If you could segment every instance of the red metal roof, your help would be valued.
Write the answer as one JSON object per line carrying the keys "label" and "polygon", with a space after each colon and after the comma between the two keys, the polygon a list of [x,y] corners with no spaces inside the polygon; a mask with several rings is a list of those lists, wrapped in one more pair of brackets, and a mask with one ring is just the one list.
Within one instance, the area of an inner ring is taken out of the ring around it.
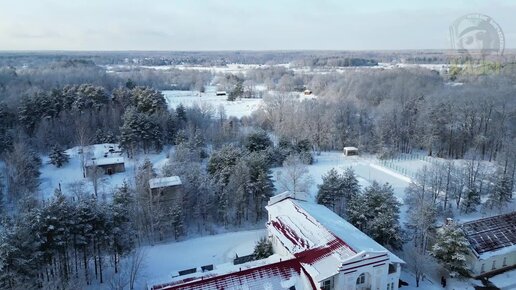
{"label": "red metal roof", "polygon": [[302,269],[301,265],[297,259],[291,259],[254,268],[247,269],[222,275],[216,276],[191,277],[169,283],[159,285],[155,285],[150,289],[155,290],[177,290],[212,289],[284,289],[284,283],[292,279],[299,279]]}

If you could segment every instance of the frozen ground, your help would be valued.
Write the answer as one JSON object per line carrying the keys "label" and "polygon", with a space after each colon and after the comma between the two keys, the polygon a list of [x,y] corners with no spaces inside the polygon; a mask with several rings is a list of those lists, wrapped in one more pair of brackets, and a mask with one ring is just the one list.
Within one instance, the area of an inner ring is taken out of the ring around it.
{"label": "frozen ground", "polygon": [[142,280],[149,281],[163,280],[170,276],[172,272],[211,264],[215,265],[232,262],[236,255],[242,256],[251,254],[254,250],[256,242],[262,237],[266,236],[266,230],[259,230],[243,231],[196,238],[181,242],[163,244],[152,246],[146,246],[142,248],[145,254],[145,263],[142,272]]}
{"label": "frozen ground", "polygon": [[[79,154],[80,147],[75,147],[66,151],[70,157],[70,162],[60,168],[55,167],[54,165],[50,164],[48,156],[42,156],[43,165],[41,169],[41,182],[39,188],[40,198],[47,199],[51,197],[55,189],[61,185],[62,190],[64,194],[74,196],[81,188],[86,192],[93,192],[93,185],[89,178],[84,178],[81,166],[81,154]],[[99,192],[101,198],[108,198],[113,191],[125,181],[132,182],[136,173],[136,168],[147,158],[154,164],[156,169],[160,168],[155,164],[161,164],[166,158],[166,148],[160,154],[139,154],[136,158],[132,159],[127,158],[127,156],[123,156],[125,160],[125,172],[102,176],[100,181]],[[99,144],[85,147],[85,154],[90,157],[101,157],[108,146],[114,144]]]}
{"label": "frozen ground", "polygon": [[498,275],[493,277],[489,279],[495,286],[503,290],[512,290],[516,289],[516,269]]}
{"label": "frozen ground", "polygon": [[[326,174],[330,169],[335,168],[339,173],[343,173],[348,168],[352,168],[357,176],[360,184],[363,188],[370,185],[374,180],[381,184],[388,182],[393,188],[396,196],[402,201],[405,189],[410,182],[410,178],[404,176],[389,169],[378,165],[376,157],[372,155],[352,156],[346,157],[340,152],[323,152],[315,158],[314,164],[307,166],[308,172],[312,179],[312,183],[309,190],[309,194],[315,199],[318,189],[317,185],[322,184],[322,176]],[[280,171],[284,170],[284,168],[274,168],[274,177]],[[276,182],[277,188],[280,186]]]}
{"label": "frozen ground", "polygon": [[413,274],[409,272],[402,270],[400,279],[408,283],[408,286],[404,286],[399,289],[404,290],[444,290],[442,289],[451,290],[475,290],[474,285],[481,285],[481,282],[476,280],[470,279],[447,279],[447,283],[446,288],[443,288],[440,283],[440,280],[435,280],[431,278],[425,277],[420,283],[419,287],[416,287],[415,278]]}
{"label": "frozen ground", "polygon": [[216,96],[216,90],[212,87],[207,87],[205,94],[197,91],[186,91],[168,90],[162,91],[169,107],[169,108],[174,109],[182,103],[186,108],[197,104],[202,107],[204,105],[211,105],[215,115],[220,106],[224,107],[226,115],[239,118],[249,115],[260,107],[263,101],[257,98],[253,99],[240,99],[233,101],[227,101],[227,96]]}
{"label": "frozen ground", "polygon": [[[178,107],[181,104],[186,107],[197,105],[202,108],[211,107],[213,113],[213,117],[216,117],[220,107],[223,107],[225,112],[226,116],[239,118],[250,115],[263,105],[263,99],[259,98],[243,98],[232,101],[227,101],[227,96],[216,96],[216,86],[205,86],[205,92],[193,91],[167,90],[162,91],[169,108],[174,109]],[[300,101],[317,98],[317,96],[311,95],[305,95],[299,92],[291,92],[287,94],[294,99]],[[266,87],[263,85],[256,85],[255,88],[258,91],[266,91]],[[275,91],[268,91],[269,95],[280,94]]]}

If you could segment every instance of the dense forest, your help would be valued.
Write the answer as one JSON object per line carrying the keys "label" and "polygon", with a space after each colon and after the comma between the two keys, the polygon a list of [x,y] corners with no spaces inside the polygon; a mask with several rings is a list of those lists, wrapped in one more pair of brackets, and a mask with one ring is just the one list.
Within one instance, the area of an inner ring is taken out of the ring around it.
{"label": "dense forest", "polygon": [[[483,208],[504,207],[512,198],[516,168],[516,74],[509,65],[488,71],[463,70],[455,74],[452,82],[450,75],[423,68],[370,69],[379,62],[412,57],[413,62],[449,60],[440,53],[321,53],[301,52],[171,53],[90,53],[61,55],[43,54],[5,54],[0,57],[0,157],[3,166],[0,190],[0,289],[72,289],[78,285],[104,282],[105,267],[112,267],[115,272],[128,268],[132,290],[140,255],[138,246],[168,240],[179,240],[191,234],[213,234],[218,230],[253,226],[264,221],[266,202],[278,190],[304,191],[310,181],[304,178],[305,168],[321,151],[340,150],[345,146],[356,146],[385,160],[404,153],[419,152],[447,159],[447,163],[422,170],[408,190],[406,202],[409,206],[410,232],[402,236],[399,232],[399,206],[388,183],[360,189],[352,170],[341,176],[334,172],[325,174],[317,199],[383,244],[399,249],[408,236],[421,245],[425,243],[432,224],[439,217],[449,216],[452,207],[465,212],[481,209],[480,197],[488,197]],[[164,176],[181,176],[184,191],[171,203],[158,203],[149,193],[149,180],[158,175],[149,159],[141,160],[133,178],[104,199],[82,188],[57,188],[49,200],[39,198],[41,156],[48,156],[56,167],[66,164],[68,159],[64,150],[101,143],[119,143],[126,157],[131,158],[150,152],[166,151],[168,159],[160,174]],[[229,91],[229,101],[244,97],[260,97],[252,91],[257,84],[267,86],[262,108],[240,119],[226,116],[224,109],[198,105],[169,109],[161,90],[170,89],[202,91],[214,83]],[[223,65],[234,62],[264,64],[241,73],[229,74],[174,68],[158,70],[141,66],[185,64],[194,65]],[[338,67],[343,69],[322,74],[281,66],[265,65],[292,62],[294,67]],[[281,188],[274,188],[271,168],[283,166],[287,173],[276,178]],[[104,65],[129,63],[136,66],[108,72]],[[316,97],[302,100],[294,93],[310,89]],[[484,166],[485,160],[494,164],[494,171]],[[374,213],[382,205],[392,209]]]}

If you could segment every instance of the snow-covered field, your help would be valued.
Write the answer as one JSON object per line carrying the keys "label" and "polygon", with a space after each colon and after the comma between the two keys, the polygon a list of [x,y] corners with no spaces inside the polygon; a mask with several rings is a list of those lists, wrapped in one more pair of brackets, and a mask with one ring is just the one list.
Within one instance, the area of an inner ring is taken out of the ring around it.
{"label": "snow-covered field", "polygon": [[213,87],[207,87],[207,91],[203,93],[196,91],[186,91],[168,90],[162,91],[169,107],[169,108],[174,109],[181,104],[187,108],[196,104],[200,106],[207,105],[212,106],[214,115],[221,105],[223,106],[227,116],[240,118],[249,115],[260,107],[263,101],[257,98],[253,99],[248,99],[244,98],[233,101],[227,101],[227,96],[217,96]]}

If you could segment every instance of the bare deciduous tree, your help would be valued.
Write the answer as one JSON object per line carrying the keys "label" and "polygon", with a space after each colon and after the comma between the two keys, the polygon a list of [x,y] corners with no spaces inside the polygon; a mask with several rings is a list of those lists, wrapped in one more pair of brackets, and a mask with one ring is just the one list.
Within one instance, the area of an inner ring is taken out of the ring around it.
{"label": "bare deciduous tree", "polygon": [[312,181],[312,177],[308,175],[308,170],[306,165],[302,161],[298,155],[289,155],[283,163],[284,170],[277,172],[277,180],[280,186],[280,190],[295,192],[307,192]]}

